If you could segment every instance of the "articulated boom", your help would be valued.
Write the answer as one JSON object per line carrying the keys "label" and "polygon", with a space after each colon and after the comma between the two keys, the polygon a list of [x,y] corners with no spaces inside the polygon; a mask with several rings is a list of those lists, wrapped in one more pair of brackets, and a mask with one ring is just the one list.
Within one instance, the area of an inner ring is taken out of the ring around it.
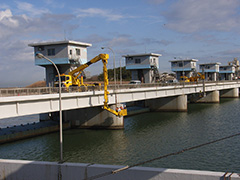
{"label": "articulated boom", "polygon": [[108,111],[114,114],[115,115],[120,117],[121,116],[126,116],[127,114],[127,109],[123,109],[123,108],[118,111],[111,109],[108,105],[108,95],[109,93],[107,89],[108,83],[108,76],[107,65],[109,56],[107,53],[106,56],[102,58],[103,66],[104,83],[104,104],[103,108]]}

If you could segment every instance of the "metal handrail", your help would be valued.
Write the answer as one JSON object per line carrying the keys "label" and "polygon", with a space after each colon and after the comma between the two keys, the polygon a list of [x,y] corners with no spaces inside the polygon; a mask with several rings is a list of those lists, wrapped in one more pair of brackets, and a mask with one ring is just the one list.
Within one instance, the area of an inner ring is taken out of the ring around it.
{"label": "metal handrail", "polygon": [[[57,94],[60,88],[56,87],[37,87],[35,88],[0,88],[0,97],[19,96],[35,95],[52,94]],[[200,85],[204,82],[200,81],[198,82],[188,82],[168,83],[153,83],[133,84],[116,84],[117,89],[131,89],[138,88],[157,87],[177,86],[178,86],[195,85]],[[83,86],[79,87],[71,87],[69,88],[70,89],[62,88],[62,92],[65,93],[79,92],[94,91],[101,91],[103,90],[103,86]],[[216,83],[216,85],[220,83],[229,82],[236,82],[236,83],[240,82],[240,81],[236,80],[227,80],[229,81],[223,80],[225,81],[205,81],[205,84]],[[114,89],[114,85],[109,84],[108,87],[109,91]]]}

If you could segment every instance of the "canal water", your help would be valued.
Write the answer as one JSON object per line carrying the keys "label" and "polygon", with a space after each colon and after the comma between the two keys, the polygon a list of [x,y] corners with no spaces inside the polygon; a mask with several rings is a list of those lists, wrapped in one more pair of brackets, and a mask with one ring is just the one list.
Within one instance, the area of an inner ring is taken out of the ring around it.
{"label": "canal water", "polygon": [[[189,147],[204,143],[240,132],[240,99],[221,99],[221,104],[188,104],[188,112],[153,112],[136,115],[125,118],[125,130],[95,130],[77,129],[64,131],[64,140],[63,144],[64,154],[64,160],[71,162],[124,165],[130,165],[157,157]],[[144,166],[167,168],[187,169],[240,172],[240,137],[238,136],[232,138],[173,156],[142,165]],[[0,145],[0,158],[46,161],[59,161],[59,133],[50,134],[6,144]],[[28,119],[37,117],[32,116],[24,118]]]}

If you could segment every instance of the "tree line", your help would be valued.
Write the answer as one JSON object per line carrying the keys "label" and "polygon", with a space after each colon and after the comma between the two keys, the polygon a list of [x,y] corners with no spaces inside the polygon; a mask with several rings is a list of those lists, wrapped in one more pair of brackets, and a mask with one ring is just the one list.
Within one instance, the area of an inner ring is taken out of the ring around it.
{"label": "tree line", "polygon": [[[122,72],[122,79],[123,81],[127,81],[131,80],[131,75],[130,70],[126,70],[126,67],[125,66],[121,68]],[[114,69],[108,69],[108,77],[109,81],[113,81],[114,79]],[[119,80],[120,78],[120,67],[116,68],[116,79]],[[99,81],[103,81],[103,73],[102,73],[98,75],[98,79]]]}

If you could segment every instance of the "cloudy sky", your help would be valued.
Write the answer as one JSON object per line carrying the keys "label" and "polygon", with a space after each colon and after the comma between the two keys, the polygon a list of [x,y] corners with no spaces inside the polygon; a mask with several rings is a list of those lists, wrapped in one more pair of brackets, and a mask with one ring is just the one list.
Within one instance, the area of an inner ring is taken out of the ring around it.
{"label": "cloudy sky", "polygon": [[[66,1],[60,0],[25,1],[15,0],[0,0],[0,87],[24,86],[45,78],[44,68],[34,65],[33,47],[28,47],[29,43],[48,41],[56,41],[65,39],[81,41],[94,44],[88,50],[88,58],[89,60],[100,53],[109,53],[110,57],[109,68],[112,68],[112,55],[110,51],[105,50],[101,50],[101,46],[107,46],[112,48],[116,55],[116,63],[118,67],[120,61],[124,62],[122,55],[140,53],[159,53],[163,55],[160,58],[160,72],[166,71],[170,72],[170,65],[169,61],[175,58],[195,58],[199,60],[199,63],[212,62],[220,62],[225,65],[235,57],[239,58],[240,50],[239,46],[240,40],[240,0],[203,0],[199,1],[193,0],[123,0],[119,1],[109,0],[70,0]],[[89,70],[92,75],[101,73],[101,64],[94,64]]]}

